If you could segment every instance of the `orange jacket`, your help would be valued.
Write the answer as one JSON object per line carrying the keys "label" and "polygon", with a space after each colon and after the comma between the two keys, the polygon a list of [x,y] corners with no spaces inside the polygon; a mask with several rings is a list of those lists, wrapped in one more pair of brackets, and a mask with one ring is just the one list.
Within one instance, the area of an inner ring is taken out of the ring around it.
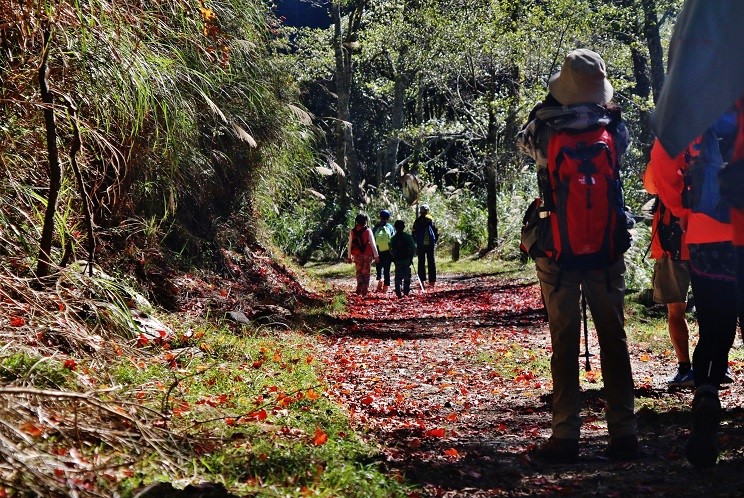
{"label": "orange jacket", "polygon": [[[735,144],[733,153],[732,162],[744,159],[744,96],[737,101],[736,107],[738,119],[738,133]],[[744,246],[744,209],[731,208],[731,216],[733,229],[733,241],[736,246]]]}
{"label": "orange jacket", "polygon": [[654,144],[651,151],[651,161],[654,165],[654,184],[657,188],[659,197],[675,216],[681,218],[681,223],[684,228],[686,219],[685,244],[695,244],[731,241],[733,236],[733,232],[731,223],[723,223],[703,213],[691,212],[689,208],[683,207],[681,194],[683,190],[684,180],[683,176],[686,166],[683,152],[672,159],[657,140]]}
{"label": "orange jacket", "polygon": [[[658,226],[660,221],[668,225],[672,214],[671,209],[666,209],[664,213],[664,219],[660,220],[661,210],[656,208],[652,222],[651,258],[658,259],[665,255],[666,251],[662,248],[658,234]],[[658,195],[658,188],[656,184],[656,162],[652,160],[648,164],[643,177],[644,188],[649,194]],[[689,253],[685,241],[685,234],[683,232],[680,259],[685,260],[689,260]],[[678,195],[681,200],[682,182],[680,182]]]}

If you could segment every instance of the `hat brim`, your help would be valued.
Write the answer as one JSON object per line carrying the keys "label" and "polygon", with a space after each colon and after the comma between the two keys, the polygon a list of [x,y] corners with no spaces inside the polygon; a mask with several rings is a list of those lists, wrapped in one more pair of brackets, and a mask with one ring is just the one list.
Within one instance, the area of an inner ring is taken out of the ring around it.
{"label": "hat brim", "polygon": [[561,72],[559,71],[551,76],[548,86],[549,91],[561,104],[565,106],[584,103],[598,104],[603,105],[611,101],[614,94],[613,87],[607,78],[604,78],[601,85],[597,83],[592,89],[578,88],[567,83],[565,78],[561,78]]}

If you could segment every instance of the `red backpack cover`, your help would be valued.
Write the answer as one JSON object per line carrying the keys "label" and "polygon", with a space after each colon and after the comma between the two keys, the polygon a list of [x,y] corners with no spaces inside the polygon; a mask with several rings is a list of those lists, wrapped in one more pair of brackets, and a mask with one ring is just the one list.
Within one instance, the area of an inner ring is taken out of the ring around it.
{"label": "red backpack cover", "polygon": [[562,268],[572,270],[593,270],[607,267],[618,259],[629,246],[630,240],[626,225],[618,160],[611,133],[603,125],[583,130],[562,130],[555,133],[548,142],[548,190],[545,194],[545,209],[550,211],[550,222],[552,245],[545,248],[545,253],[556,261]]}

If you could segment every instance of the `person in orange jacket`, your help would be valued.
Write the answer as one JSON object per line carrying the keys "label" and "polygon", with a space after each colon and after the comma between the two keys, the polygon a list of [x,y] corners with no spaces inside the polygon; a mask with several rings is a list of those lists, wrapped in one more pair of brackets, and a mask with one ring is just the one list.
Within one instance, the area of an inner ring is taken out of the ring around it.
{"label": "person in orange jacket", "polygon": [[[687,297],[690,285],[689,264],[689,255],[679,220],[659,198],[656,183],[655,162],[650,160],[643,177],[644,187],[649,194],[657,195],[651,234],[651,258],[655,260],[652,281],[654,302],[666,305],[669,336],[677,359],[677,368],[675,373],[666,383],[670,388],[693,387],[694,383],[689,344],[689,327],[686,319]],[[679,189],[677,194],[681,200],[684,185],[681,174],[671,180],[675,183],[674,187]]]}
{"label": "person in orange jacket", "polygon": [[[661,147],[653,147],[650,160],[655,163],[656,183],[659,197],[680,220],[689,254],[691,286],[697,312],[699,331],[699,340],[693,353],[693,361],[695,392],[692,404],[693,427],[685,449],[686,459],[696,467],[709,467],[716,463],[718,455],[717,433],[721,417],[721,404],[717,393],[726,376],[729,351],[734,342],[740,313],[737,304],[737,255],[733,242],[733,233],[728,203],[720,196],[718,175],[724,163],[725,151],[721,150],[721,137],[736,136],[736,116],[732,113],[726,113],[701,136],[696,139],[684,152],[673,158]],[[685,194],[679,196],[680,181]]]}

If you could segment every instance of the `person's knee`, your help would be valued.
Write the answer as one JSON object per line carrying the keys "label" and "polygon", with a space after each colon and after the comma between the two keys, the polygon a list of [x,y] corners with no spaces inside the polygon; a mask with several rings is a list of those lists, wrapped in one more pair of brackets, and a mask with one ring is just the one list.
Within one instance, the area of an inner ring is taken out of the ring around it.
{"label": "person's knee", "polygon": [[669,320],[677,320],[684,319],[686,311],[686,302],[679,302],[675,303],[667,303],[668,314]]}

